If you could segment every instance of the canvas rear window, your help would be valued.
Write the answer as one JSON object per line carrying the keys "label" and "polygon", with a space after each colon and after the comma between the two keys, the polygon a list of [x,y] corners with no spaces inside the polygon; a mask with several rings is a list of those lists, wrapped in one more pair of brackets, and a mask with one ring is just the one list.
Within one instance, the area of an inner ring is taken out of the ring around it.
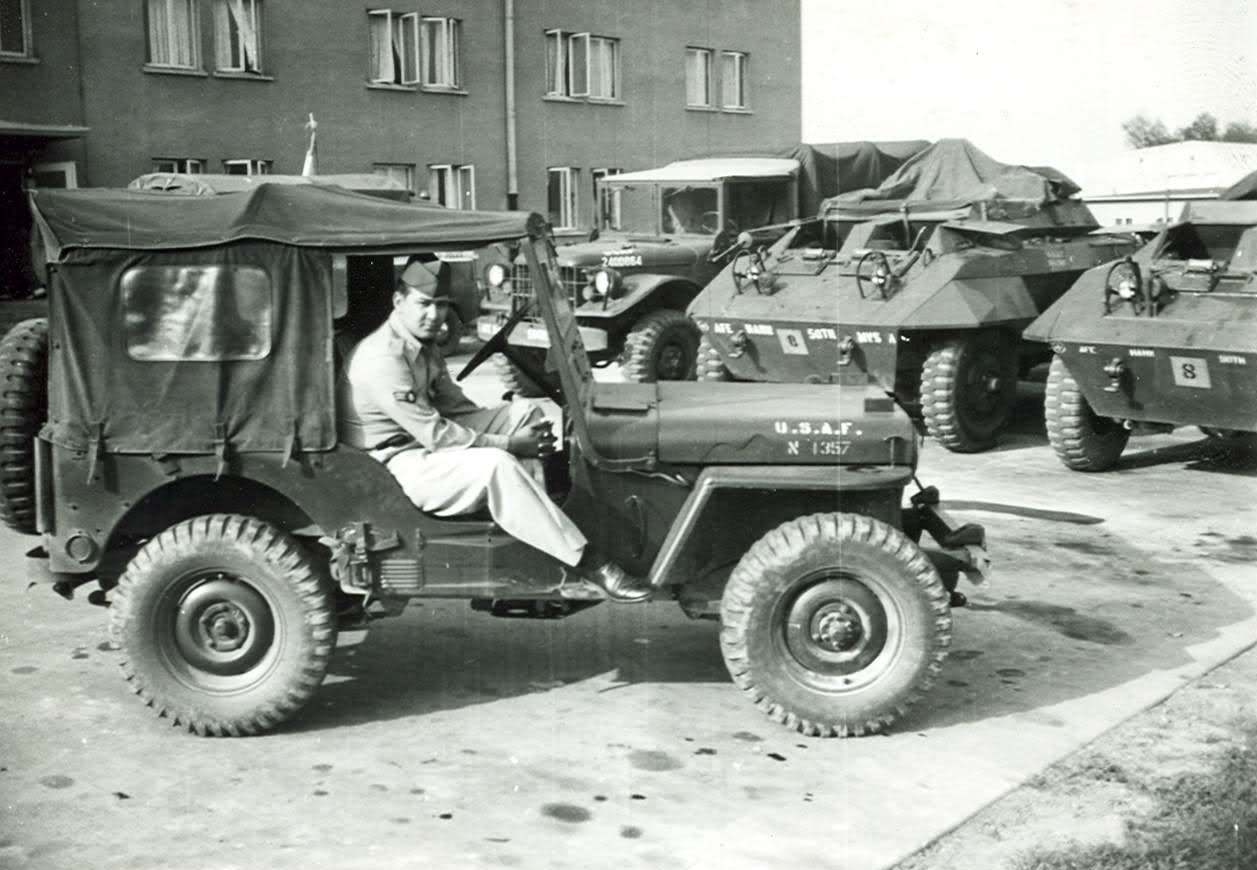
{"label": "canvas rear window", "polygon": [[121,282],[126,348],[131,358],[142,361],[222,361],[263,359],[270,353],[272,326],[272,295],[270,279],[262,268],[244,265],[188,265],[184,266],[136,266],[124,272]]}

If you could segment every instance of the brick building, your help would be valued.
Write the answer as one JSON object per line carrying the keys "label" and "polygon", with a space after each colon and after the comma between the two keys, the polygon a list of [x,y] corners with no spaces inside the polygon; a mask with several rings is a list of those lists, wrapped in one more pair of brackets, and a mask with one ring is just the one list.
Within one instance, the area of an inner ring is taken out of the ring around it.
{"label": "brick building", "polygon": [[31,185],[118,186],[152,170],[249,173],[300,173],[305,155],[309,113],[318,121],[318,170],[323,173],[372,172],[388,174],[448,205],[496,209],[515,206],[547,213],[556,227],[587,231],[593,220],[598,176],[730,148],[772,151],[798,141],[801,129],[799,0],[444,0],[348,3],[343,0],[67,0],[0,0],[0,230],[7,240],[5,284],[12,288],[17,238],[25,234],[21,188]]}

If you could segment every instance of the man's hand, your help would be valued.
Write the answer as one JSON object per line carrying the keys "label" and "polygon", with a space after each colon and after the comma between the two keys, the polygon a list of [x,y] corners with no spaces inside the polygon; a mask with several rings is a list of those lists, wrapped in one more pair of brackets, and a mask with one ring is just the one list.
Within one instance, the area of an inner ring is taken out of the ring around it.
{"label": "man's hand", "polygon": [[551,424],[547,419],[534,424],[524,431],[511,435],[507,451],[518,458],[543,458],[556,452],[556,438],[552,430]]}

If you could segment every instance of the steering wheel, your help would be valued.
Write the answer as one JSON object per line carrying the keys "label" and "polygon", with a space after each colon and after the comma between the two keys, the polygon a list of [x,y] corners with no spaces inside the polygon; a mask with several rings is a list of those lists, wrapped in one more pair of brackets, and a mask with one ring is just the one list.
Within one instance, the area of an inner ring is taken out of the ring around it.
{"label": "steering wheel", "polygon": [[[882,251],[876,250],[865,251],[857,263],[855,273],[857,289],[862,299],[868,298],[865,288],[866,280],[874,286],[883,300],[887,299],[889,286],[894,279],[888,259]],[[871,273],[866,274],[865,264],[870,262],[874,265]]]}
{"label": "steering wheel", "polygon": [[755,283],[755,279],[766,270],[762,250],[741,249],[734,257],[731,266],[731,273],[736,290],[740,294],[748,281]]}
{"label": "steering wheel", "polygon": [[456,380],[461,381],[469,375],[495,353],[501,353],[528,375],[545,395],[560,405],[564,404],[561,391],[553,386],[549,377],[535,365],[527,355],[516,353],[509,343],[510,332],[532,311],[533,303],[519,307],[489,340],[484,343],[472,356],[457,375]]}
{"label": "steering wheel", "polygon": [[707,211],[702,213],[699,222],[699,232],[706,234],[716,234],[720,229],[720,216],[718,211]]}
{"label": "steering wheel", "polygon": [[1114,263],[1107,272],[1104,285],[1104,311],[1106,315],[1113,311],[1115,296],[1119,303],[1128,301],[1134,314],[1140,315],[1148,305],[1148,297],[1144,287],[1140,266],[1129,257]]}

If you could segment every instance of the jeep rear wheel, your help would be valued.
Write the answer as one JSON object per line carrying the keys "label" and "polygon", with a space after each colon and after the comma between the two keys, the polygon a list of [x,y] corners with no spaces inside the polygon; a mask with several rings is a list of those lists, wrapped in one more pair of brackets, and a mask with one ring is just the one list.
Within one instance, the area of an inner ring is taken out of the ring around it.
{"label": "jeep rear wheel", "polygon": [[185,520],[147,542],[131,562],[117,585],[111,608],[111,635],[123,654],[122,669],[134,692],[172,724],[208,736],[239,736],[260,733],[289,718],[307,702],[324,678],[335,637],[331,602],[311,561],[294,540],[269,524],[245,516],[217,514]]}
{"label": "jeep rear wheel", "polygon": [[950,451],[966,453],[979,452],[994,446],[998,436],[1010,420],[1015,397],[1017,381],[1017,355],[1009,339],[996,332],[988,332],[961,339],[949,340],[929,354],[922,371],[920,400],[922,413],[929,434]]}
{"label": "jeep rear wheel", "polygon": [[715,381],[728,381],[732,379],[731,375],[719,353],[706,337],[702,337],[698,348],[696,367],[696,376],[698,380]]}
{"label": "jeep rear wheel", "polygon": [[806,516],[784,523],[756,542],[737,565],[722,596],[720,646],[734,683],[769,717],[802,733],[817,736],[856,736],[882,731],[902,716],[930,687],[940,671],[951,640],[951,620],[947,592],[934,566],[904,534],[880,521],[859,514],[831,513]]}
{"label": "jeep rear wheel", "polygon": [[1049,442],[1061,462],[1072,471],[1094,472],[1106,470],[1115,464],[1126,446],[1130,433],[1118,420],[1096,414],[1079,389],[1078,385],[1059,355],[1054,355],[1050,366],[1045,392],[1045,423]]}
{"label": "jeep rear wheel", "polygon": [[0,342],[0,378],[4,379],[0,400],[0,521],[15,531],[28,534],[36,533],[35,499],[34,440],[47,417],[48,327],[46,318],[33,318],[15,324]]}
{"label": "jeep rear wheel", "polygon": [[625,339],[622,372],[625,381],[645,383],[667,380],[693,380],[700,336],[697,326],[684,312],[671,309],[659,309],[647,313],[636,322]]}

